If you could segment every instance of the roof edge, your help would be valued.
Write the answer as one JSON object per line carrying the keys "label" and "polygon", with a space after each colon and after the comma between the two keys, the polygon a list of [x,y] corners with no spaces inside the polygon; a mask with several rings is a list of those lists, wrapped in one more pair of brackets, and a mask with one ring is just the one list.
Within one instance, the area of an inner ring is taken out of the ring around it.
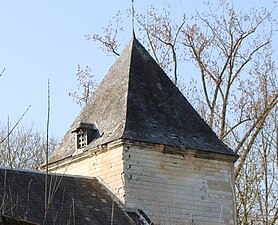
{"label": "roof edge", "polygon": [[[134,31],[132,33],[131,39],[129,44],[129,48],[131,48],[129,56],[129,62],[128,66],[129,64],[128,75],[129,73],[128,79],[128,83],[127,94],[125,112],[125,118],[127,118],[128,110],[128,98],[129,100],[128,96],[130,87],[130,81],[131,67],[131,63],[133,50],[135,43],[135,41],[137,41]],[[121,139],[124,139],[126,131],[127,125],[126,121],[124,124],[124,126],[122,130]],[[114,141],[118,140],[116,139],[114,140],[112,141]]]}
{"label": "roof edge", "polygon": [[[198,158],[208,159],[212,159],[222,161],[227,161],[235,163],[239,157],[239,155],[231,150],[233,154],[225,154],[213,151],[206,151],[197,149],[193,149],[184,147],[183,148],[176,146],[165,145],[165,144],[149,142],[137,140],[133,140],[125,138],[121,138],[102,145],[107,145],[105,152],[110,150],[108,149],[113,149],[115,146],[129,144],[129,145],[142,146],[148,148],[151,150],[158,151],[167,154],[171,154],[183,156],[192,156]],[[103,149],[100,145],[97,147],[93,147],[92,149],[88,149],[80,154],[76,155],[72,155],[66,158],[61,159],[61,160],[53,162],[49,164],[49,169],[51,173],[51,170],[55,171],[55,169],[60,167],[67,166],[69,162],[72,163],[75,161],[79,161],[85,158],[90,157],[97,152]],[[46,166],[45,164],[39,168],[42,169],[42,174]]]}

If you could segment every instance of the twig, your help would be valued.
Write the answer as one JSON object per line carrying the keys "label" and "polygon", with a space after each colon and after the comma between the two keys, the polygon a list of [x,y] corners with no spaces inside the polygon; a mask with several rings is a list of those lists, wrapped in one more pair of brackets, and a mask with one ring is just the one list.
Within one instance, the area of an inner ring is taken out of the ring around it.
{"label": "twig", "polygon": [[0,74],[0,78],[1,77],[6,69],[5,67]]}
{"label": "twig", "polygon": [[17,126],[22,119],[25,115],[31,106],[30,104],[28,107],[17,122],[9,132],[6,137],[5,137],[0,141],[0,145],[1,144],[10,136],[13,131]]}
{"label": "twig", "polygon": [[[7,142],[8,154],[8,160],[9,162],[8,163],[10,164],[10,168],[13,169],[12,164],[11,154],[10,141],[10,137],[9,139],[10,134],[9,136],[8,134],[7,140],[8,144]],[[9,119],[9,115],[8,117],[8,121],[7,126],[8,132],[7,133],[9,134],[9,123],[10,125]]]}

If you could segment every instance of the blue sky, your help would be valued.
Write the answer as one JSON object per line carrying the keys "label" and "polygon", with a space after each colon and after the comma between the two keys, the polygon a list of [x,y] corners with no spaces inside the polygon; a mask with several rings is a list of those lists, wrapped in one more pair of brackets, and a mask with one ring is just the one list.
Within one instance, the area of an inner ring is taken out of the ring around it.
{"label": "blue sky", "polygon": [[[113,15],[120,9],[123,13],[131,7],[131,0],[106,1],[86,0],[16,0],[0,0],[0,71],[6,67],[5,73],[0,78],[0,96],[1,100],[0,111],[0,121],[7,121],[8,115],[13,125],[31,103],[31,107],[24,119],[26,124],[31,123],[38,129],[45,129],[47,106],[47,80],[50,79],[51,91],[51,101],[50,130],[51,134],[60,139],[69,127],[81,109],[68,96],[69,92],[75,90],[77,83],[75,77],[78,63],[84,67],[88,65],[92,68],[96,79],[100,81],[114,61],[114,57],[102,52],[98,45],[84,38],[85,34],[101,33],[101,29],[106,26]],[[180,15],[184,10],[187,14],[201,7],[203,1],[192,1],[172,0],[173,10]],[[264,6],[273,6],[272,1],[263,1],[250,0],[245,1],[233,0],[236,9],[245,10],[254,5],[258,8],[264,2]],[[135,7],[138,12],[145,12],[151,3],[157,4],[165,1],[135,0]],[[128,42],[131,36],[131,22],[128,18],[124,25],[125,31],[121,38],[121,49]]]}

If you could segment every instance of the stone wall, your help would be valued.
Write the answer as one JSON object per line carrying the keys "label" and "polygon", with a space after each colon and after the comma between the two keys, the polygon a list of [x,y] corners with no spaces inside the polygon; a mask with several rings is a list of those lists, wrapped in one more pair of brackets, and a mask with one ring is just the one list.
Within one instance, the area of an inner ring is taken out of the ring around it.
{"label": "stone wall", "polygon": [[234,219],[235,213],[233,193],[234,181],[233,162],[222,161],[198,158],[189,155],[185,156],[172,154],[166,154],[162,152],[159,145],[156,147],[152,146],[127,145],[124,149],[124,169],[125,173],[126,207],[143,209],[155,224],[197,224],[195,225],[235,224]]}

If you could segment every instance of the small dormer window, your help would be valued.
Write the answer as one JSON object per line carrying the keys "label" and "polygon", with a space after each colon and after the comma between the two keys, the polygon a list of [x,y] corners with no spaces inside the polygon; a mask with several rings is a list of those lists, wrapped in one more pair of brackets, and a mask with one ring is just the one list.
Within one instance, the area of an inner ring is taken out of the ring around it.
{"label": "small dormer window", "polygon": [[89,144],[95,139],[99,136],[99,132],[95,123],[92,123],[80,122],[77,127],[73,130],[72,129],[72,133],[75,133],[76,145],[76,149],[80,149],[85,147]]}

